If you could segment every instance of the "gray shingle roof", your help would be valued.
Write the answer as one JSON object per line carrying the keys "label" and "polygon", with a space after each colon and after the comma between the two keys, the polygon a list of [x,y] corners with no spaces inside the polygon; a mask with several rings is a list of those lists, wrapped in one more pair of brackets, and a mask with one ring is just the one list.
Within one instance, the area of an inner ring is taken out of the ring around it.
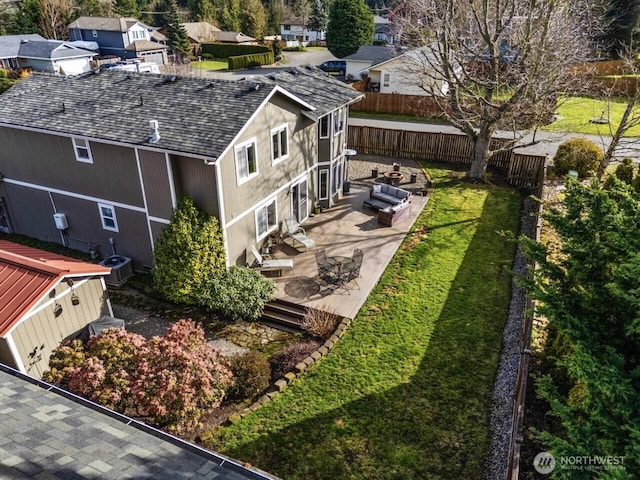
{"label": "gray shingle roof", "polygon": [[61,59],[95,56],[95,53],[87,50],[72,47],[60,41],[30,41],[20,44],[19,57],[32,58]]}
{"label": "gray shingle roof", "polygon": [[[273,92],[274,84],[263,84],[255,91],[256,81],[210,80],[113,71],[106,70],[98,74],[89,74],[68,78],[54,77],[50,75],[34,74],[2,94],[0,105],[0,123],[8,124],[135,145],[149,145],[164,150],[217,158],[234,139],[252,115]],[[148,144],[152,132],[148,122],[153,119],[158,120],[161,138],[157,143]]]}
{"label": "gray shingle roof", "polygon": [[166,46],[161,44],[144,39],[136,40],[129,44],[125,49],[125,50],[138,52],[143,51],[147,51],[162,50],[167,48]]}
{"label": "gray shingle roof", "polygon": [[14,58],[18,56],[21,43],[23,40],[44,41],[46,39],[38,34],[25,34],[23,35],[10,35],[0,36],[0,58]]}
{"label": "gray shingle roof", "polygon": [[139,23],[149,29],[152,28],[134,18],[126,17],[104,17],[82,16],[72,22],[68,25],[68,29],[96,30],[126,32],[129,28],[137,23]]}
{"label": "gray shingle roof", "polygon": [[83,401],[74,399],[58,389],[47,390],[50,386],[14,372],[0,365],[0,409],[3,413],[0,425],[0,470],[2,478],[55,478],[76,479],[89,478],[112,479],[175,479],[188,478],[196,480],[252,480],[277,478],[257,470],[246,468],[234,461],[174,438],[136,422],[128,423],[131,419]]}
{"label": "gray shingle roof", "polygon": [[[33,74],[4,93],[0,105],[0,123],[141,146],[145,145],[164,150],[213,158],[219,157],[235,138],[256,110],[274,93],[277,85],[318,110],[305,112],[314,119],[360,98],[361,93],[314,67],[307,66],[289,69],[281,73],[244,80],[211,80],[113,71],[64,78],[43,74]],[[151,119],[158,120],[161,139],[153,144],[148,143],[152,132],[148,124]]]}
{"label": "gray shingle roof", "polygon": [[359,99],[365,95],[350,86],[313,66],[305,66],[303,67],[294,67],[284,70],[280,73],[269,74],[263,77],[257,77],[272,83],[279,85],[301,99],[314,106],[316,110],[306,113],[309,117],[317,119],[341,106],[346,105]]}
{"label": "gray shingle roof", "polygon": [[364,45],[359,47],[358,51],[351,55],[344,57],[344,60],[369,61],[374,65],[391,59],[401,55],[405,52],[393,46],[382,46]]}

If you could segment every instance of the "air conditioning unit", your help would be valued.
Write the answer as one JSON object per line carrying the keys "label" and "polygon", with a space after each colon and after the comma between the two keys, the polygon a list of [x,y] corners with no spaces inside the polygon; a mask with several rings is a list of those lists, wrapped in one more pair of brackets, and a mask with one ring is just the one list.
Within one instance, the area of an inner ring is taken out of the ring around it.
{"label": "air conditioning unit", "polygon": [[111,273],[107,276],[105,278],[106,283],[115,286],[122,286],[133,273],[131,258],[119,255],[113,255],[106,258],[99,263],[103,266],[111,267]]}

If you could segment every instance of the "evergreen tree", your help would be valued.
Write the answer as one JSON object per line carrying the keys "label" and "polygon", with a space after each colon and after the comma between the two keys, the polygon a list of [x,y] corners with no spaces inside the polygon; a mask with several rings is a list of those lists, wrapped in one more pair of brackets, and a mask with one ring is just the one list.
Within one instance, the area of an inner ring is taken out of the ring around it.
{"label": "evergreen tree", "polygon": [[259,0],[242,0],[241,7],[242,11],[240,27],[242,32],[257,39],[261,38],[265,35],[266,27],[266,13],[264,8]]}
{"label": "evergreen tree", "polygon": [[13,20],[12,31],[13,34],[20,34],[39,33],[40,29],[39,26],[42,20],[42,14],[39,0],[23,0],[17,4],[17,12],[16,12]]}
{"label": "evergreen tree", "polygon": [[225,0],[223,5],[221,14],[219,17],[220,23],[220,27],[222,30],[236,32],[240,31],[241,27],[240,14],[240,5],[239,0]]}
{"label": "evergreen tree", "polygon": [[606,51],[617,58],[625,54],[631,48],[637,51],[640,39],[637,38],[640,19],[640,4],[635,0],[609,0],[607,14],[609,22],[605,31],[601,38],[601,43]]}
{"label": "evergreen tree", "polygon": [[268,34],[280,35],[280,25],[284,18],[284,10],[282,4],[279,0],[267,0],[266,8],[267,18],[267,23],[266,30]]}
{"label": "evergreen tree", "polygon": [[214,7],[212,0],[189,0],[188,4],[191,18],[194,21],[211,21],[215,18],[215,14]]}
{"label": "evergreen tree", "polygon": [[168,9],[167,35],[170,47],[175,55],[177,61],[181,61],[185,58],[188,58],[191,52],[191,45],[188,38],[187,32],[181,22],[176,1],[177,0],[169,0]]}
{"label": "evergreen tree", "polygon": [[374,25],[372,13],[363,0],[334,0],[331,6],[329,13],[327,31],[327,46],[330,52],[338,58],[342,58],[356,52],[361,45],[370,45],[373,41]]}
{"label": "evergreen tree", "polygon": [[307,24],[307,29],[314,31],[319,31],[326,30],[327,26],[327,14],[324,0],[313,0],[309,17]]}
{"label": "evergreen tree", "polygon": [[545,432],[541,436],[553,454],[559,456],[596,455],[625,456],[624,471],[617,471],[615,478],[639,478],[640,439],[640,252],[640,238],[636,232],[640,221],[640,199],[630,186],[615,179],[609,189],[604,189],[595,180],[589,187],[575,181],[568,183],[564,203],[560,208],[547,208],[545,218],[559,239],[559,250],[537,244],[531,240],[524,240],[525,253],[540,266],[531,272],[532,279],[525,282],[531,295],[538,301],[538,313],[549,321],[545,351],[549,366],[547,375],[538,381],[538,394],[550,403],[550,415],[560,423],[552,432]]}
{"label": "evergreen tree", "polygon": [[113,0],[112,7],[115,15],[121,17],[126,17],[139,18],[141,14],[140,8],[136,0]]}

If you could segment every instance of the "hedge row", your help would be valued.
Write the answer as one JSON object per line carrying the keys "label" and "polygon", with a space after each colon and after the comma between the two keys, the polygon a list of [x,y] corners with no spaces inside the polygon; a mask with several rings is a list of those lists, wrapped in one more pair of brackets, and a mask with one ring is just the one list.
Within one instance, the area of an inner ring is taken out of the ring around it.
{"label": "hedge row", "polygon": [[246,45],[224,44],[214,43],[208,44],[202,44],[202,51],[203,57],[206,53],[212,55],[212,58],[225,59],[234,56],[240,56],[270,52],[271,48],[267,46],[259,45]]}
{"label": "hedge row", "polygon": [[274,56],[272,50],[264,53],[229,57],[228,60],[228,70],[237,70],[247,68],[252,68],[263,65],[270,65],[274,63]]}

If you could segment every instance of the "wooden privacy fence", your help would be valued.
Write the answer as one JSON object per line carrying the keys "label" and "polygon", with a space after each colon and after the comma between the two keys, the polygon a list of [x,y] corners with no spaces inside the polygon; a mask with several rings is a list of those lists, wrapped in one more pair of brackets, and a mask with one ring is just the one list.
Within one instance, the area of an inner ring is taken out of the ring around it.
{"label": "wooden privacy fence", "polygon": [[[453,133],[421,132],[362,126],[349,126],[348,133],[348,146],[362,154],[422,159],[443,162],[460,165],[470,165],[473,157],[473,144],[467,136]],[[509,151],[502,151],[492,156],[488,165],[500,169],[507,173],[509,183],[517,187],[530,188],[536,188],[542,185],[544,177],[544,167],[546,160],[546,156],[528,155],[516,153]],[[493,138],[491,148],[498,148],[505,139]]]}
{"label": "wooden privacy fence", "polygon": [[351,105],[350,109],[356,111],[364,111],[413,115],[418,115],[430,117],[437,117],[441,116],[443,112],[442,106],[431,97],[427,96],[372,92],[367,91],[365,98],[356,103]]}

